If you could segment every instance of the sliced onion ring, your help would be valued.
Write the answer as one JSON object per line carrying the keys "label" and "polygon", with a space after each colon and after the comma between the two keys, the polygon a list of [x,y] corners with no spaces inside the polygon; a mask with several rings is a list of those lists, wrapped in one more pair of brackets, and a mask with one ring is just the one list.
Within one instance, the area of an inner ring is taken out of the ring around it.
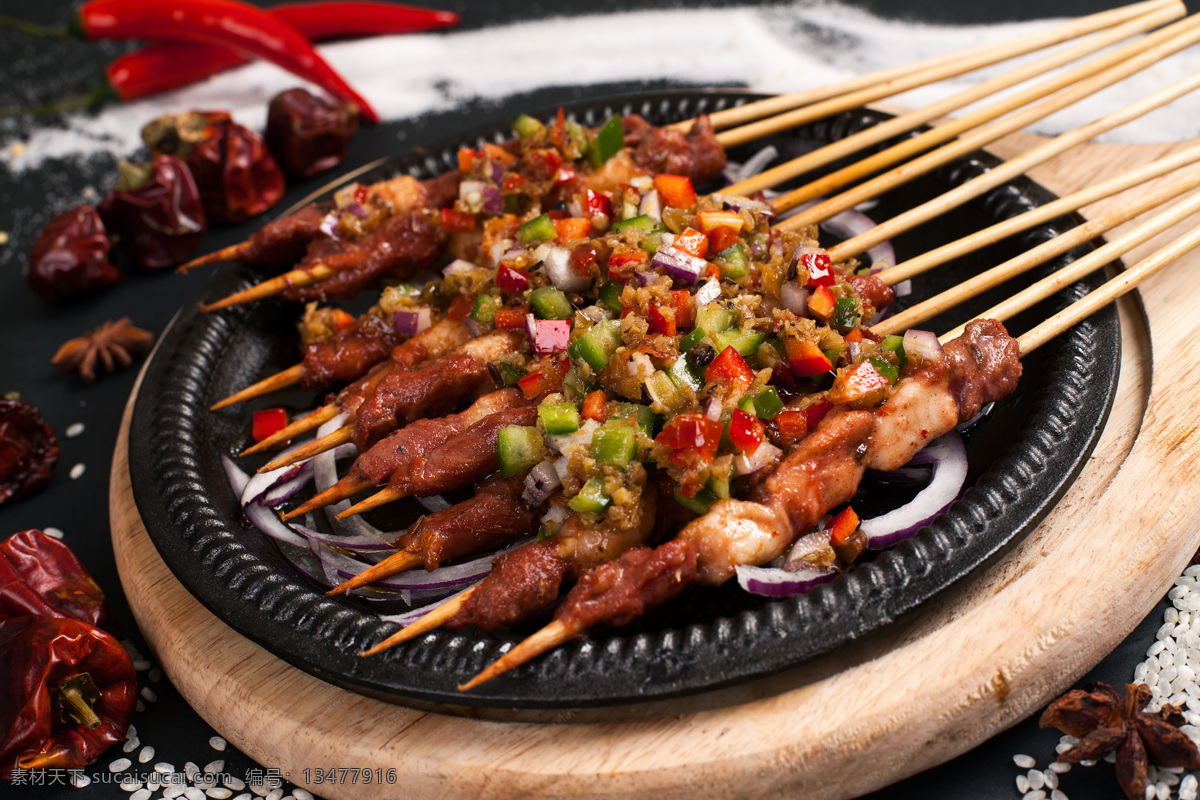
{"label": "sliced onion ring", "polygon": [[861,529],[867,538],[868,547],[872,549],[886,548],[908,538],[942,512],[958,497],[966,478],[968,469],[966,453],[962,438],[956,431],[950,431],[924,449],[933,459],[933,473],[929,484],[908,503],[888,513],[861,521]]}
{"label": "sliced onion ring", "polygon": [[834,567],[823,568],[806,566],[796,571],[790,571],[780,568],[775,568],[740,565],[736,567],[738,583],[743,589],[754,594],[773,597],[782,597],[806,592],[818,585],[832,581],[839,573]]}

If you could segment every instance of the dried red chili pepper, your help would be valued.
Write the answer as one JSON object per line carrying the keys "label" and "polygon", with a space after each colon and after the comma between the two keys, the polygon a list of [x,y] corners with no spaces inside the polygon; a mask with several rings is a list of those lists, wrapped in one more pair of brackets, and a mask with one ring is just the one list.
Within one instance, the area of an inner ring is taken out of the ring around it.
{"label": "dried red chili pepper", "polygon": [[280,168],[257,133],[234,122],[227,113],[193,111],[182,114],[163,116],[143,127],[142,138],[155,154],[173,154],[183,159],[190,169],[199,191],[206,218],[210,224],[238,223],[272,208],[284,194],[285,182]]}
{"label": "dried red chili pepper", "polygon": [[230,0],[173,0],[168,3],[155,0],[92,0],[83,5],[71,30],[90,40],[116,39],[165,40],[169,39],[194,41],[227,47],[263,58],[319,86],[334,95],[355,103],[366,121],[379,122],[378,114],[318,53],[302,33],[286,21],[247,4]]}
{"label": "dried red chili pepper", "polygon": [[175,156],[157,154],[151,164],[137,166],[124,161],[119,164],[120,178],[114,190],[102,199],[98,210],[106,225],[118,238],[118,244],[131,260],[143,267],[153,269],[176,266],[187,260],[200,244],[206,231],[205,215],[197,185],[187,165]]}
{"label": "dried red chili pepper", "polygon": [[101,628],[109,627],[109,616],[103,592],[69,547],[39,530],[31,529],[13,534],[0,543],[0,619],[30,616],[73,618]]}
{"label": "dried red chili pepper", "polygon": [[26,402],[18,400],[0,400],[0,503],[25,496],[44,486],[50,479],[60,454],[56,438],[50,427],[45,423],[37,409]]}
{"label": "dried red chili pepper", "polygon": [[73,295],[84,291],[114,284],[121,280],[122,274],[108,260],[110,244],[104,224],[96,209],[89,205],[81,205],[58,214],[48,222],[35,241],[30,251],[26,276],[30,288],[44,300],[51,303],[58,303]]}
{"label": "dried red chili pepper", "polygon": [[11,780],[14,769],[70,769],[87,765],[109,746],[124,739],[137,699],[137,681],[129,655],[112,636],[89,624],[75,619],[25,616],[0,622],[0,776]]}
{"label": "dried red chili pepper", "polygon": [[287,174],[300,177],[309,177],[332,168],[343,160],[350,140],[358,128],[357,112],[351,104],[315,95],[302,88],[295,88],[280,93],[273,98],[269,106],[265,139],[267,146]]}

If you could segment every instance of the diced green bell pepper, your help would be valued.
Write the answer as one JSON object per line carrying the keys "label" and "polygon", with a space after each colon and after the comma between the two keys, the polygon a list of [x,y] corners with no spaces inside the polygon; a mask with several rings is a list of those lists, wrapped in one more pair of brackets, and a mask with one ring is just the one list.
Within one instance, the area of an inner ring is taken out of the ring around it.
{"label": "diced green bell pepper", "polygon": [[573,315],[573,310],[564,293],[556,288],[547,286],[534,289],[530,294],[529,298],[530,306],[535,316],[540,319],[563,320],[570,319]]}
{"label": "diced green bell pepper", "polygon": [[637,456],[637,443],[636,428],[627,420],[610,420],[599,427],[593,433],[590,450],[591,457],[601,464],[623,469]]}
{"label": "diced green bell pepper", "polygon": [[697,345],[701,344],[705,335],[705,331],[701,328],[697,327],[693,331],[682,337],[678,345],[678,351],[685,356],[687,352]]}
{"label": "diced green bell pepper", "polygon": [[887,335],[879,344],[880,349],[895,353],[898,358],[898,364],[901,369],[907,364],[907,354],[905,350],[902,336],[898,335]]}
{"label": "diced green bell pepper", "polygon": [[662,370],[657,370],[646,381],[646,388],[651,398],[665,409],[669,410],[678,408],[685,404],[686,400],[668,373]]}
{"label": "diced green bell pepper", "polygon": [[568,507],[577,512],[598,514],[604,511],[611,501],[611,497],[604,491],[604,480],[598,476],[591,478],[583,485],[578,494],[571,498],[568,502]]}
{"label": "diced green bell pepper", "polygon": [[513,129],[521,139],[525,139],[532,138],[545,130],[543,123],[533,117],[526,114],[522,114],[517,117],[513,124]]}
{"label": "diced green bell pepper", "polygon": [[669,368],[668,373],[678,386],[688,385],[693,391],[699,391],[704,385],[703,369],[698,372],[691,367],[685,356],[680,356]]}
{"label": "diced green bell pepper", "polygon": [[888,379],[889,383],[895,383],[899,378],[899,367],[889,362],[879,358],[873,357],[868,357],[868,360],[878,373],[882,376]]}
{"label": "diced green bell pepper", "polygon": [[749,271],[749,259],[745,249],[740,243],[736,243],[716,254],[723,278],[737,280],[747,275]]}
{"label": "diced green bell pepper", "polygon": [[661,242],[662,235],[668,232],[665,228],[663,229],[656,229],[648,233],[639,243],[639,247],[648,253],[652,256],[656,254]]}
{"label": "diced green bell pepper", "polygon": [[545,458],[547,452],[540,431],[534,426],[507,426],[499,430],[497,446],[498,458],[502,477],[509,478],[525,474],[535,465]]}
{"label": "diced green bell pepper", "polygon": [[626,229],[632,229],[639,230],[645,233],[649,233],[657,229],[658,225],[652,217],[643,214],[628,219],[624,219],[614,223],[611,229],[613,233],[618,233]]}
{"label": "diced green bell pepper", "polygon": [[573,360],[586,362],[592,369],[598,372],[606,366],[615,350],[622,345],[621,326],[619,320],[605,320],[596,324],[568,347],[568,354]]}
{"label": "diced green bell pepper", "polygon": [[852,298],[841,298],[836,301],[835,308],[830,324],[835,328],[850,329],[857,327],[860,321],[860,316],[858,310],[858,302]]}
{"label": "diced green bell pepper", "polygon": [[471,319],[479,323],[490,325],[494,323],[495,311],[500,306],[501,301],[489,295],[482,294],[477,298],[470,315]]}
{"label": "diced green bell pepper", "polygon": [[617,405],[613,419],[632,418],[637,426],[650,438],[654,436],[656,424],[656,415],[650,407],[637,403],[622,402]]}
{"label": "diced green bell pepper", "polygon": [[622,285],[615,281],[607,281],[600,287],[597,299],[598,303],[615,315],[620,315],[623,309],[621,301]]}
{"label": "diced green bell pepper", "polygon": [[714,346],[718,353],[722,352],[728,347],[732,346],[741,356],[745,357],[754,354],[765,339],[764,333],[751,330],[731,329],[720,333],[714,337]]}
{"label": "diced green bell pepper", "polygon": [[526,244],[538,241],[554,240],[558,233],[549,214],[543,214],[522,224],[518,230],[518,237],[519,241]]}
{"label": "diced green bell pepper", "polygon": [[520,368],[506,362],[499,362],[498,367],[502,381],[505,387],[509,387],[517,385],[518,381],[526,375],[526,371]]}
{"label": "diced green bell pepper", "polygon": [[706,489],[699,490],[694,498],[688,498],[681,493],[677,486],[674,495],[676,502],[694,512],[701,515],[706,514],[718,498]]}
{"label": "diced green bell pepper", "polygon": [[624,147],[624,134],[620,115],[614,115],[598,130],[587,152],[587,158],[593,167],[599,167],[616,154]]}
{"label": "diced green bell pepper", "polygon": [[559,435],[572,433],[578,430],[580,426],[580,417],[578,409],[571,403],[543,403],[538,406],[538,419],[544,431],[551,435]]}
{"label": "diced green bell pepper", "polygon": [[715,338],[717,334],[721,333],[731,328],[734,322],[734,315],[730,310],[720,305],[709,305],[699,308],[696,314],[696,328],[702,330],[708,334],[710,338]]}

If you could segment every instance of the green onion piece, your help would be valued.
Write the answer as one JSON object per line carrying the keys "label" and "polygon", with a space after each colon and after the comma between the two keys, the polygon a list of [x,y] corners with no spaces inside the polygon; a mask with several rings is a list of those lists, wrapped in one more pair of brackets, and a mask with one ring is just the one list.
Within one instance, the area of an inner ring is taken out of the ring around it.
{"label": "green onion piece", "polygon": [[604,483],[602,478],[598,476],[591,478],[584,484],[579,493],[568,501],[568,507],[577,512],[599,514],[610,504],[611,498],[604,490]]}
{"label": "green onion piece", "polygon": [[518,230],[518,239],[523,243],[531,243],[537,241],[554,240],[558,234],[549,214],[543,214],[522,224]]}
{"label": "green onion piece", "polygon": [[526,139],[531,138],[545,131],[544,125],[540,121],[533,117],[526,114],[522,114],[517,117],[513,124],[513,129],[521,139]]}
{"label": "green onion piece", "polygon": [[736,280],[746,276],[749,271],[749,259],[745,249],[740,243],[736,243],[716,254],[723,278]]}
{"label": "green onion piece", "polygon": [[624,133],[620,116],[615,114],[598,130],[587,153],[588,160],[593,167],[599,167],[616,154],[624,147]]}
{"label": "green onion piece", "polygon": [[497,451],[501,474],[506,478],[514,477],[525,474],[535,465],[545,458],[546,452],[541,433],[535,426],[510,426],[501,429],[498,434]]}
{"label": "green onion piece", "polygon": [[580,426],[580,418],[578,409],[571,403],[543,403],[538,406],[538,418],[542,428],[547,434],[556,435],[567,434],[577,431]]}
{"label": "green onion piece", "polygon": [[542,287],[531,291],[529,298],[530,306],[535,316],[540,319],[568,320],[573,316],[573,310],[564,292],[552,287]]}
{"label": "green onion piece", "polygon": [[493,324],[496,310],[500,304],[499,300],[488,295],[481,295],[477,298],[470,315],[471,319],[479,323],[489,325]]}
{"label": "green onion piece", "polygon": [[592,437],[590,455],[599,463],[624,469],[637,455],[637,438],[635,428],[626,420],[610,420],[595,430]]}

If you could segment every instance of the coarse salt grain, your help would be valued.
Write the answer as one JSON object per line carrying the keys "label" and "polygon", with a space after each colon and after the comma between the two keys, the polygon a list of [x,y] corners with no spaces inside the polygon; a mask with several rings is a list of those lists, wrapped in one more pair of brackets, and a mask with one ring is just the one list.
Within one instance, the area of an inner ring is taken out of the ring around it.
{"label": "coarse salt grain", "polygon": [[1044,774],[1040,771],[1036,770],[1030,770],[1027,774],[1030,788],[1035,790],[1042,789],[1045,784]]}
{"label": "coarse salt grain", "polygon": [[128,768],[132,762],[127,758],[119,758],[110,763],[108,769],[113,773],[122,771]]}
{"label": "coarse salt grain", "polygon": [[79,421],[68,426],[65,430],[65,434],[67,438],[74,438],[85,432],[85,425]]}
{"label": "coarse salt grain", "polygon": [[209,739],[209,744],[212,749],[219,751],[225,751],[228,742],[223,738],[219,736],[214,736]]}
{"label": "coarse salt grain", "polygon": [[1012,757],[1014,762],[1019,768],[1028,769],[1033,767],[1037,764],[1034,758],[1025,754],[1017,754]]}
{"label": "coarse salt grain", "polygon": [[69,477],[71,480],[75,480],[83,476],[86,470],[86,465],[82,463],[76,463],[71,469],[69,473]]}

